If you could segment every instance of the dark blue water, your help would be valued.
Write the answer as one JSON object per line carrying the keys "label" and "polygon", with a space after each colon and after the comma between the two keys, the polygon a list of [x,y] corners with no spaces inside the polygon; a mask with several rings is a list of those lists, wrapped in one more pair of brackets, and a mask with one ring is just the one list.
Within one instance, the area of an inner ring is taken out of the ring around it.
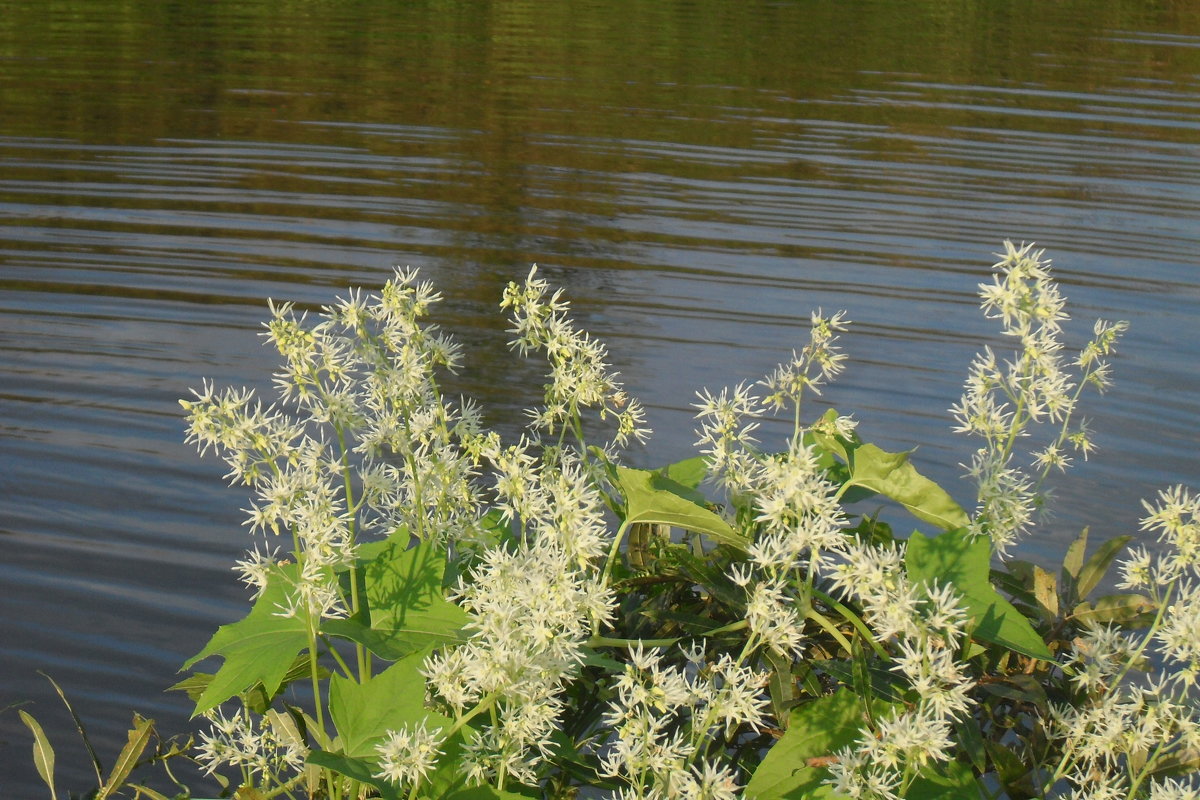
{"label": "dark blue water", "polygon": [[[693,391],[762,376],[804,341],[810,308],[849,311],[849,371],[823,398],[860,419],[862,435],[892,449],[918,446],[916,463],[968,500],[958,475],[974,444],[951,435],[948,414],[974,351],[998,337],[977,311],[975,292],[1006,237],[1047,246],[1077,320],[1067,336],[1082,344],[1095,316],[1132,321],[1110,393],[1085,403],[1101,450],[1060,484],[1056,516],[1025,544],[1024,556],[1052,562],[1083,524],[1104,538],[1136,528],[1139,499],[1174,481],[1200,485],[1200,434],[1200,13],[1188,3],[890,3],[626,2],[569,4],[459,2],[335,4],[255,1],[199,3],[7,2],[0,26],[0,705],[27,701],[60,747],[60,788],[88,789],[85,757],[42,669],[64,686],[109,761],[134,710],[158,718],[165,733],[186,729],[187,702],[160,692],[218,624],[240,617],[246,604],[229,566],[249,543],[241,526],[245,495],[221,484],[222,467],[184,447],[177,400],[204,378],[266,387],[273,363],[256,336],[268,296],[319,305],[348,285],[380,286],[396,263],[420,267],[445,293],[442,323],[468,345],[467,368],[454,390],[478,396],[495,423],[511,433],[540,392],[537,365],[514,363],[495,305],[504,285],[536,262],[573,297],[581,324],[606,340],[631,392],[649,403],[655,443],[634,462],[669,461],[689,454]],[[29,759],[29,735],[11,709],[0,714],[0,795],[45,796]]]}

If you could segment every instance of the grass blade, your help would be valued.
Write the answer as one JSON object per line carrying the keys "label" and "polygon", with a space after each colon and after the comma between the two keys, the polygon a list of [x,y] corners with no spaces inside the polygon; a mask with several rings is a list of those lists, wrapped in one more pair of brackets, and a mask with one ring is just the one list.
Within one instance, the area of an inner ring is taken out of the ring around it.
{"label": "grass blade", "polygon": [[103,786],[102,768],[101,763],[93,747],[87,734],[82,721],[73,708],[59,685],[47,674],[39,670],[39,674],[46,678],[53,686],[71,715],[78,731],[92,761],[98,786]]}

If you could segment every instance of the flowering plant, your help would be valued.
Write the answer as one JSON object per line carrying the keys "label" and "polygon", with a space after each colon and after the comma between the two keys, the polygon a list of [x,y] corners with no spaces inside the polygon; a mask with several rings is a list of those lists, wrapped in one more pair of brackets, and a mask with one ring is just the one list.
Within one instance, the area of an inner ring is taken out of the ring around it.
{"label": "flowering plant", "polygon": [[[1126,324],[1097,322],[1092,340],[1070,358],[1061,343],[1064,303],[1041,252],[1007,243],[992,282],[981,286],[982,306],[1016,346],[1007,360],[987,349],[976,358],[953,418],[981,443],[966,467],[977,493],[970,513],[913,466],[907,453],[890,453],[858,438],[855,420],[831,410],[809,420],[801,405],[844,369],[845,314],[812,315],[810,342],[762,381],[698,395],[698,456],[648,471],[622,464],[622,447],[648,438],[642,406],[621,388],[603,345],[572,325],[567,302],[535,272],[503,294],[517,351],[547,359],[545,394],[518,442],[484,429],[477,406],[444,398],[438,380],[458,367],[459,348],[425,318],[440,297],[412,271],[400,271],[375,297],[353,292],[311,322],[289,304],[273,305],[266,335],[282,355],[278,403],[264,406],[250,391],[205,386],[186,402],[190,440],[226,459],[230,480],[254,491],[248,526],[265,540],[237,565],[255,598],[247,616],[221,628],[186,667],[221,658],[215,673],[196,672],[180,684],[212,727],[201,735],[196,759],[239,798],[503,798],[601,796],[632,798],[1192,798],[1200,748],[1195,689],[1200,667],[1200,498],[1177,486],[1148,507],[1144,528],[1160,533],[1160,547],[1135,549],[1121,567],[1123,593],[1091,597],[1131,537],[1112,538],[1089,554],[1086,531],[1067,550],[1061,576],[1017,559],[992,563],[1035,526],[1048,474],[1091,452],[1092,438],[1074,414],[1083,389],[1109,383],[1106,361]],[[868,498],[914,517],[918,529],[900,538],[886,521],[859,510]],[[756,441],[759,420],[774,413],[792,420],[790,434],[777,444]]]}

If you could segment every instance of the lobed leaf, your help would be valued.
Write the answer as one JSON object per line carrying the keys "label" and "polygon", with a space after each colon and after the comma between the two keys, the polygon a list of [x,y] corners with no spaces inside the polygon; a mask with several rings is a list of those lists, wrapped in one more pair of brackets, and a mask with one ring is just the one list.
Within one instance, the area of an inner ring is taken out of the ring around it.
{"label": "lobed leaf", "polygon": [[[839,456],[844,461],[849,475],[844,488],[858,487],[883,495],[901,504],[917,518],[946,530],[969,526],[970,518],[951,496],[935,482],[924,476],[908,461],[912,451],[896,453],[885,451],[875,445],[833,436],[826,433],[814,432],[815,439],[822,447]],[[829,409],[822,418],[830,422],[837,418],[837,410]]]}
{"label": "lobed leaf", "polygon": [[210,656],[222,655],[224,662],[197,700],[193,716],[199,715],[260,682],[271,696],[276,693],[298,653],[309,644],[307,623],[302,618],[280,616],[279,609],[286,604],[288,587],[294,584],[298,576],[298,566],[293,564],[272,567],[267,583],[248,614],[240,621],[220,627],[202,651],[183,664],[185,669]]}
{"label": "lobed leaf", "polygon": [[365,618],[324,621],[322,632],[359,642],[386,660],[397,660],[427,647],[460,642],[464,637],[462,631],[469,619],[465,611],[445,598],[443,584],[447,561],[445,550],[428,540],[409,548],[410,536],[403,528],[385,540],[362,550],[366,557],[360,559],[359,569],[364,605],[369,610]]}
{"label": "lobed leaf", "polygon": [[375,775],[375,763],[362,758],[356,758],[323,750],[310,750],[307,760],[308,764],[331,770],[361,783],[371,786],[376,789],[383,800],[401,800],[401,795],[395,785],[388,781]]}
{"label": "lobed leaf", "polygon": [[421,651],[396,662],[387,669],[362,683],[334,674],[329,681],[329,711],[340,737],[342,754],[353,757],[374,757],[376,745],[384,739],[388,731],[407,726],[413,728],[423,722],[429,730],[446,727],[453,723],[450,719],[425,708],[425,680],[420,670],[428,651]]}

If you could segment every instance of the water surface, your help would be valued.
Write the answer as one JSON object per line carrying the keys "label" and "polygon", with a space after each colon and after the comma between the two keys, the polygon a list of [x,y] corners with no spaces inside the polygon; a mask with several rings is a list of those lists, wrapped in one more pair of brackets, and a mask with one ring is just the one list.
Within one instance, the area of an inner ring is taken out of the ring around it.
{"label": "water surface", "polygon": [[[229,567],[247,543],[241,524],[244,493],[221,485],[222,466],[184,447],[177,399],[205,379],[265,386],[273,361],[256,336],[267,296],[320,305],[348,285],[379,286],[397,263],[417,266],[444,291],[442,322],[468,345],[467,368],[453,389],[479,397],[493,420],[511,433],[541,384],[536,365],[513,361],[495,305],[503,286],[536,263],[573,298],[582,325],[607,340],[630,389],[649,403],[657,444],[636,463],[687,455],[694,389],[759,377],[803,342],[810,308],[849,310],[849,372],[823,399],[859,417],[864,435],[894,449],[916,446],[919,467],[967,498],[957,475],[972,446],[950,434],[948,416],[971,356],[983,343],[1002,344],[977,312],[975,293],[1004,237],[1048,247],[1077,320],[1068,337],[1082,343],[1095,316],[1131,320],[1113,391],[1086,404],[1101,450],[1059,485],[1060,511],[1024,552],[1049,562],[1082,524],[1107,537],[1136,527],[1138,499],[1173,481],[1199,485],[1200,199],[1200,12],[1193,2],[955,1],[748,2],[617,0],[601,3],[411,2],[29,0],[7,3],[0,19],[0,689],[0,707],[27,699],[60,748],[60,777],[85,791],[87,764],[42,669],[62,684],[110,761],[133,709],[183,730],[187,703],[160,691],[217,625],[242,615],[246,603]],[[0,714],[0,794],[41,797],[24,730],[11,710]]]}

